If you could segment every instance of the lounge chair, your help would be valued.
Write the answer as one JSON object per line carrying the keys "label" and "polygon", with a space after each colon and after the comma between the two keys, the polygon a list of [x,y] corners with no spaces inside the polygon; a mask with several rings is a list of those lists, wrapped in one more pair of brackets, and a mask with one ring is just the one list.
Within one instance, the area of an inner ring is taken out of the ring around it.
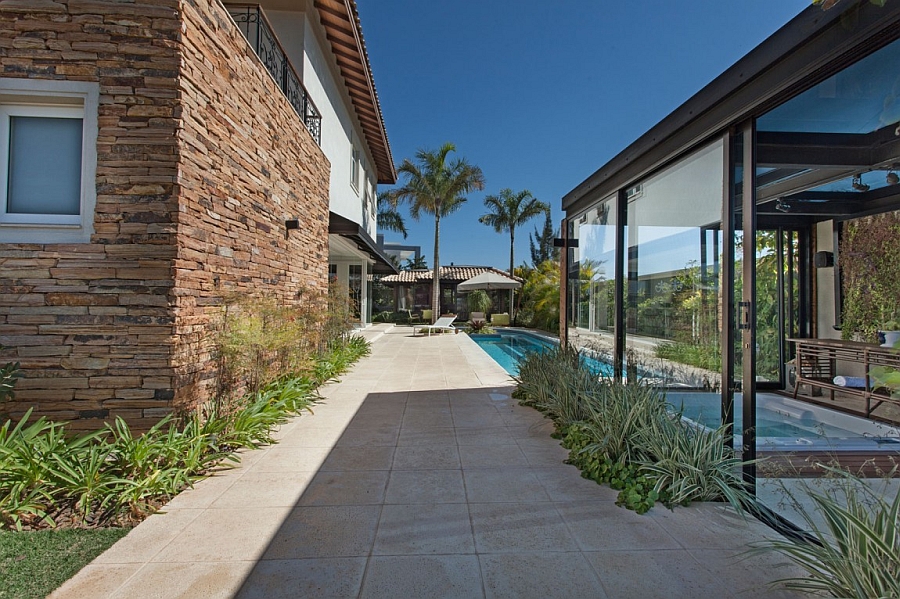
{"label": "lounge chair", "polygon": [[469,320],[472,321],[486,321],[485,313],[483,312],[471,312]]}
{"label": "lounge chair", "polygon": [[428,331],[428,335],[430,336],[432,330],[447,331],[458,331],[452,324],[457,315],[441,316],[434,324],[426,325],[418,327],[418,331]]}
{"label": "lounge chair", "polygon": [[503,313],[501,314],[492,314],[491,319],[491,325],[496,326],[509,326],[510,322],[510,318],[508,313]]}

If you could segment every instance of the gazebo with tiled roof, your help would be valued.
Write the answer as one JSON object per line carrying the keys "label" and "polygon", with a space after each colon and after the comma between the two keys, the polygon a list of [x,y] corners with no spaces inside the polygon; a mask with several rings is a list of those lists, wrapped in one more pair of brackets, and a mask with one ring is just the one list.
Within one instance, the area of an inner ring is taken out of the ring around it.
{"label": "gazebo with tiled roof", "polygon": [[[422,269],[420,270],[407,270],[394,274],[381,277],[380,282],[394,289],[394,311],[409,310],[415,312],[430,308],[433,269]],[[465,294],[458,294],[456,288],[459,283],[485,272],[493,272],[523,282],[521,278],[512,276],[505,271],[489,266],[465,265],[441,266],[441,313],[453,312],[465,318],[468,312],[465,301]],[[494,302],[494,312],[508,311],[508,292],[492,295]]]}

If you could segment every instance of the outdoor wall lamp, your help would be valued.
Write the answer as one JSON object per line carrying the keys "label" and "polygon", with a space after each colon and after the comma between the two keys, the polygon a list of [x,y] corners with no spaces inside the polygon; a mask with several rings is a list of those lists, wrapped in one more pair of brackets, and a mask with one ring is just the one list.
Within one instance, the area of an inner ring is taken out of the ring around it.
{"label": "outdoor wall lamp", "polygon": [[862,192],[866,192],[870,189],[869,185],[862,183],[861,178],[861,174],[858,174],[853,177],[851,185],[854,190]]}
{"label": "outdoor wall lamp", "polygon": [[294,230],[299,230],[300,226],[300,223],[298,219],[286,219],[284,222],[285,226],[285,230],[284,235],[286,240],[288,239],[291,231]]}
{"label": "outdoor wall lamp", "polygon": [[782,198],[777,198],[775,205],[775,209],[781,212],[791,212],[791,205],[787,201]]}

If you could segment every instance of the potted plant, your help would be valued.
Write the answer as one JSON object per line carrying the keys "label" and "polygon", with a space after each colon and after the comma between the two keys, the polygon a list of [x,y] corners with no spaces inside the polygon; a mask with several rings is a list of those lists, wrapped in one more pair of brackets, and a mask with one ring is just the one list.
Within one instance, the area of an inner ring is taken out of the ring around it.
{"label": "potted plant", "polygon": [[894,347],[900,339],[900,321],[895,317],[883,322],[880,327],[878,333],[880,342],[883,347]]}

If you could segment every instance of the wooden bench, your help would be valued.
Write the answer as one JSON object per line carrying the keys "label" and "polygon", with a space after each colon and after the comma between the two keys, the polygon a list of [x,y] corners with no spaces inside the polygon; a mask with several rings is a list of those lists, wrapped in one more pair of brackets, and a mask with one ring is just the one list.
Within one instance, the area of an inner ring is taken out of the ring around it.
{"label": "wooden bench", "polygon": [[[868,374],[872,366],[886,366],[900,370],[900,354],[897,350],[863,342],[823,339],[805,339],[793,338],[788,340],[795,344],[796,352],[795,365],[796,373],[793,396],[796,400],[800,385],[804,384],[830,391],[831,400],[835,400],[835,392],[839,391],[846,395],[862,398],[865,402],[865,415],[870,416],[872,411],[886,401],[900,403],[894,399],[883,389],[873,389]],[[862,364],[865,374],[863,387],[848,387],[835,384],[837,362]]]}

